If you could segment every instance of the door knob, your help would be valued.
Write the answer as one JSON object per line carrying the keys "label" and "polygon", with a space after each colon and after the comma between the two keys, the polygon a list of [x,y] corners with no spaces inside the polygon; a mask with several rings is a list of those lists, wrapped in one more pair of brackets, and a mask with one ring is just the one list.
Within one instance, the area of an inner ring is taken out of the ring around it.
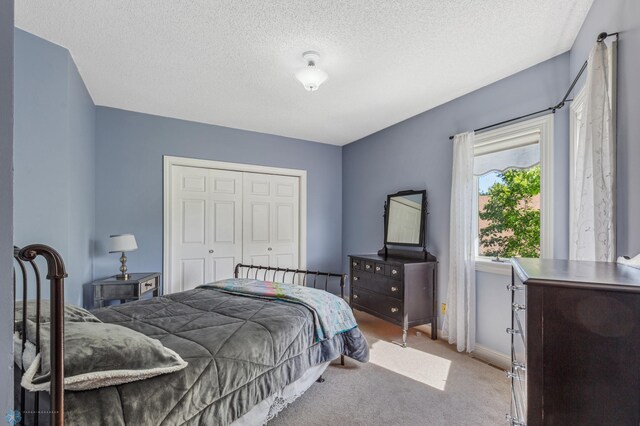
{"label": "door knob", "polygon": [[272,248],[270,247],[269,246],[268,251],[272,251]]}
{"label": "door knob", "polygon": [[209,253],[214,253],[214,251],[215,250],[211,249],[210,248]]}

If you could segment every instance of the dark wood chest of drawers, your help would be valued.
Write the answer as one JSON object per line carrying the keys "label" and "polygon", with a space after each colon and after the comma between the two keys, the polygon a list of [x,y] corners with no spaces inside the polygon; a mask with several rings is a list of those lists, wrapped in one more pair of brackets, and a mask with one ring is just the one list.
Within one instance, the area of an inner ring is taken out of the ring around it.
{"label": "dark wood chest of drawers", "polygon": [[352,308],[364,311],[377,317],[402,327],[403,335],[402,345],[406,347],[406,335],[409,327],[425,324],[431,324],[432,339],[437,339],[437,274],[437,261],[431,261],[408,259],[397,257],[386,257],[373,254],[369,255],[350,255],[350,300]]}
{"label": "dark wood chest of drawers", "polygon": [[640,419],[640,270],[612,263],[557,260],[519,259],[513,261],[513,280],[508,289],[512,296],[512,325],[507,331],[512,337],[512,368],[508,374],[512,381],[511,412],[508,417],[514,426],[561,425],[639,425]]}

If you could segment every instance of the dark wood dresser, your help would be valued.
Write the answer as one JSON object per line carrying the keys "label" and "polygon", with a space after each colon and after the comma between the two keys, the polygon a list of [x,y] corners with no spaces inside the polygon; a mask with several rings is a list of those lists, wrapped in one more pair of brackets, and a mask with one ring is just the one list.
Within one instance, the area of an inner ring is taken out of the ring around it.
{"label": "dark wood dresser", "polygon": [[409,327],[426,324],[431,324],[431,339],[437,339],[437,260],[420,260],[397,257],[386,257],[375,254],[366,255],[350,255],[350,302],[352,307],[402,327],[402,346],[406,346],[406,335]]}
{"label": "dark wood dresser", "polygon": [[507,330],[512,340],[512,367],[508,375],[511,379],[512,393],[511,413],[507,416],[512,425],[640,425],[640,270],[612,263],[529,259],[512,260],[513,268],[512,283],[508,288],[512,297],[512,327]]}

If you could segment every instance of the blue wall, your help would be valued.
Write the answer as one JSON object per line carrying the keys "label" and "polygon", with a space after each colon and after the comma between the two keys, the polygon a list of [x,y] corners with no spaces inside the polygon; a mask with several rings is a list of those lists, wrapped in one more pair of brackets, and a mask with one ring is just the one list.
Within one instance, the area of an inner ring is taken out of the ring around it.
{"label": "blue wall", "polygon": [[69,276],[66,282],[66,299],[71,303],[82,304],[82,284],[92,281],[92,254],[95,210],[94,194],[95,132],[95,107],[67,50],[24,31],[15,29],[15,138],[14,161],[15,168],[14,243],[20,247],[35,242],[50,245],[58,250],[64,258]]}
{"label": "blue wall", "polygon": [[[430,204],[429,249],[440,258],[440,300],[446,300],[452,149],[447,136],[549,106],[558,101],[587,55],[599,31],[622,31],[619,48],[618,113],[618,249],[621,255],[640,253],[640,222],[635,220],[640,207],[640,167],[640,146],[632,136],[640,133],[640,82],[637,78],[640,58],[640,3],[636,0],[595,0],[571,52],[557,57],[341,148],[286,138],[100,107],[95,108],[67,50],[16,29],[15,238],[17,245],[40,240],[61,249],[71,273],[66,293],[70,301],[81,302],[81,284],[117,271],[117,256],[106,254],[105,244],[110,233],[135,232],[141,249],[129,255],[131,271],[162,270],[162,155],[173,155],[308,170],[308,267],[335,270],[346,266],[347,254],[373,252],[382,244],[382,205],[386,194],[408,188],[428,188]],[[508,323],[508,297],[503,290],[507,277],[478,272],[478,344],[506,353],[509,344],[502,330]],[[555,115],[555,149],[554,153],[556,257],[568,256],[568,112],[566,108]],[[3,83],[7,81],[0,66],[0,120],[5,120]],[[0,155],[10,148],[1,132]],[[1,48],[10,37],[0,38],[0,54],[8,51]]]}
{"label": "blue wall", "polygon": [[307,170],[308,189],[307,267],[325,270],[339,270],[341,265],[342,175],[340,147],[252,132],[167,118],[102,107],[97,109],[96,142],[96,255],[94,261],[96,278],[116,273],[119,265],[117,255],[106,253],[106,243],[110,234],[131,232],[135,234],[140,249],[128,254],[130,271],[162,271],[163,241],[163,197],[162,190],[163,156],[167,155]]}
{"label": "blue wall", "polygon": [[[428,232],[428,249],[440,260],[438,297],[442,303],[446,301],[448,273],[450,191],[451,183],[452,145],[448,138],[452,134],[470,130],[547,107],[558,102],[568,87],[569,55],[564,54],[461,97],[348,145],[343,148],[343,255],[374,252],[382,246],[383,238],[382,208],[386,194],[405,189],[418,189],[427,188],[429,201]],[[568,221],[568,114],[566,109],[555,113],[554,131],[555,226],[557,230],[566,229]],[[495,312],[508,307],[502,298],[486,298],[480,295],[477,309],[478,329],[485,329],[485,322],[492,331]],[[506,323],[495,332],[500,334],[487,339],[480,332],[478,342],[500,352],[507,352],[508,342],[505,332]],[[504,290],[505,277],[482,273],[478,277],[478,292],[490,286],[493,295],[497,289]],[[569,239],[559,231],[554,246],[556,257],[567,257]]]}
{"label": "blue wall", "polygon": [[[570,68],[574,76],[587,58],[598,34],[604,31],[609,33],[620,32],[620,39],[618,49],[617,156],[617,245],[618,255],[628,255],[633,256],[640,253],[640,172],[640,145],[638,137],[640,130],[640,0],[595,0],[579,33],[572,48]],[[576,93],[581,89],[581,84],[577,86]]]}
{"label": "blue wall", "polygon": [[5,284],[0,286],[0,340],[2,344],[0,352],[0,414],[6,413],[13,408],[13,351],[12,338],[13,328],[12,324],[13,312],[13,289],[11,285],[7,285],[12,279],[13,225],[13,82],[14,4],[13,0],[0,2],[0,201],[0,257],[0,282]]}

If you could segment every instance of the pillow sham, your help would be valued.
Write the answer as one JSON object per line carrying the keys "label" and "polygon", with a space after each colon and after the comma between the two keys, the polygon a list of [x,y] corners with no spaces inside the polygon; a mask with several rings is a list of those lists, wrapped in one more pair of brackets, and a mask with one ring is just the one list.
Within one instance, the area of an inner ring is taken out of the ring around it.
{"label": "pillow sham", "polygon": [[[87,310],[75,305],[69,304],[65,304],[64,311],[64,316],[65,322],[88,322],[101,323],[101,321]],[[41,299],[40,312],[40,323],[42,324],[51,322],[50,305],[50,301],[46,299]],[[21,333],[24,328],[22,324],[23,305],[23,301],[16,301],[14,321],[15,325],[15,331]],[[27,320],[35,322],[36,320],[36,300],[27,300]],[[31,336],[35,336],[35,327],[34,332]]]}
{"label": "pillow sham", "polygon": [[[106,323],[70,322],[65,324],[64,357],[65,379],[64,378],[65,390],[80,391],[127,383],[177,371],[186,367],[187,363],[175,352],[163,346],[161,342],[131,329],[118,325]],[[41,344],[41,351],[22,378],[22,386],[31,391],[49,390],[50,386],[50,324],[43,324],[41,328],[42,337]],[[29,329],[36,326],[29,322]]]}

